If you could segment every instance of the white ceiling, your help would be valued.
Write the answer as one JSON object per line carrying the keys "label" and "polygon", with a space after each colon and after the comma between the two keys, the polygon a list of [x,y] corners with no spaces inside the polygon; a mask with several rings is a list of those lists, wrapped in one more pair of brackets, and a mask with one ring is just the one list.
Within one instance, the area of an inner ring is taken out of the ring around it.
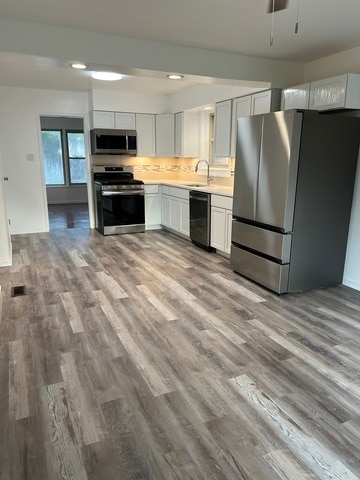
{"label": "white ceiling", "polygon": [[[272,15],[266,14],[269,0],[105,0],[95,2],[84,0],[0,0],[0,17],[47,24],[71,27],[91,31],[208,49],[278,59],[306,62],[360,45],[360,0],[289,0],[287,10],[276,13],[274,19],[274,41],[271,47],[269,41]],[[74,72],[51,60],[11,53],[0,52],[0,84],[7,85],[84,90],[93,88],[126,90],[137,92],[143,91],[168,94],[193,84],[194,79],[177,83],[163,79],[134,77],[122,79],[120,87],[92,80],[87,73]],[[299,5],[299,31],[296,36],[294,31],[298,1]]]}

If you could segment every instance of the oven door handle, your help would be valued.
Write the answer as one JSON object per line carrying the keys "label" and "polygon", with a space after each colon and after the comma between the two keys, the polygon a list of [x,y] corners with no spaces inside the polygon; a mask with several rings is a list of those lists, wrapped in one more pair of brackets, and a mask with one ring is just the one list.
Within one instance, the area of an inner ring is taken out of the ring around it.
{"label": "oven door handle", "polygon": [[104,191],[102,192],[102,196],[127,196],[140,195],[144,195],[144,191],[142,190],[133,190],[131,191]]}

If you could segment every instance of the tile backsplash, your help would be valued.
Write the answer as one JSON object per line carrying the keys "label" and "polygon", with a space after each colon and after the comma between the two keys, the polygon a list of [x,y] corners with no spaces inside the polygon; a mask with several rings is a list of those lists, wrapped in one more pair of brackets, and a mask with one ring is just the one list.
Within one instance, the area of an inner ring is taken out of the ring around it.
{"label": "tile backsplash", "polygon": [[[206,176],[195,173],[195,168],[198,158],[159,158],[143,157],[121,156],[114,156],[98,155],[91,158],[93,165],[112,165],[121,166],[129,170],[134,172],[134,176],[139,179],[148,180],[177,179],[181,180],[206,182]],[[212,174],[213,179],[212,183],[227,186],[233,186],[233,176],[216,176]],[[233,170],[233,162],[230,169]]]}

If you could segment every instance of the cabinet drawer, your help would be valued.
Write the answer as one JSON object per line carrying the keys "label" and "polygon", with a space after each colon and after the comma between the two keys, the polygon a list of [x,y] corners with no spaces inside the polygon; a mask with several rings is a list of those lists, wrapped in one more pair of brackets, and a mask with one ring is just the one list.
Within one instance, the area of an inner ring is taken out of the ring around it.
{"label": "cabinet drawer", "polygon": [[233,245],[232,245],[231,250],[230,265],[233,270],[277,293],[286,293],[288,289],[289,265],[281,265],[241,249]]}
{"label": "cabinet drawer", "polygon": [[260,228],[237,221],[233,219],[232,232],[232,241],[238,244],[252,249],[279,260],[283,263],[289,263],[290,259],[290,252],[292,236],[291,234],[282,234]]}
{"label": "cabinet drawer", "polygon": [[229,210],[232,210],[233,204],[233,198],[231,197],[219,195],[213,195],[212,193],[211,198],[211,206],[222,208]]}
{"label": "cabinet drawer", "polygon": [[175,197],[185,199],[189,199],[189,190],[185,188],[169,187],[168,188],[168,194]]}
{"label": "cabinet drawer", "polygon": [[144,189],[146,194],[154,193],[154,194],[159,192],[159,185],[157,184],[150,184],[148,185],[144,185]]}

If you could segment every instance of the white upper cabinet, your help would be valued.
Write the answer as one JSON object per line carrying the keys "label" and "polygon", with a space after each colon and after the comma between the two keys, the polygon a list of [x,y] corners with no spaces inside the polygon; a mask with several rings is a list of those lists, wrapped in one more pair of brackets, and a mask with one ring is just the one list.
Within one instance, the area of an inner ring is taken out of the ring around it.
{"label": "white upper cabinet", "polygon": [[165,157],[174,157],[175,149],[175,119],[174,114],[157,114],[156,117],[156,156]]}
{"label": "white upper cabinet", "polygon": [[237,120],[239,117],[248,116],[272,112],[280,109],[281,89],[271,89],[269,90],[263,91],[253,94],[233,99],[232,114],[231,141],[231,156],[235,156],[236,150]]}
{"label": "white upper cabinet", "polygon": [[236,144],[236,138],[237,120],[238,118],[251,115],[251,109],[252,103],[251,95],[246,96],[233,99],[232,114],[232,122],[231,145],[231,156],[235,156]]}
{"label": "white upper cabinet", "polygon": [[116,129],[122,129],[135,130],[135,113],[128,113],[108,111],[91,111],[90,114],[90,128]]}
{"label": "white upper cabinet", "polygon": [[261,114],[267,113],[271,111],[271,92],[272,91],[268,90],[266,91],[260,92],[251,96],[252,105],[251,107],[252,115]]}
{"label": "white upper cabinet", "polygon": [[289,88],[282,90],[282,110],[287,110],[300,108],[301,109],[309,109],[310,86],[310,82],[306,84],[299,85]]}
{"label": "white upper cabinet", "polygon": [[198,157],[200,148],[200,113],[184,112],[180,112],[175,115],[175,157]]}
{"label": "white upper cabinet", "polygon": [[135,125],[137,133],[137,155],[151,157],[155,156],[155,114],[136,114],[136,123]]}
{"label": "white upper cabinet", "polygon": [[253,115],[262,114],[277,111],[280,109],[281,97],[281,89],[271,89],[265,91],[259,92],[251,95],[252,102],[251,113]]}
{"label": "white upper cabinet", "polygon": [[183,124],[184,112],[180,112],[175,114],[175,156],[177,157],[181,157],[183,152],[183,129],[184,131]]}
{"label": "white upper cabinet", "polygon": [[131,130],[135,130],[135,113],[127,112],[128,113],[119,112],[115,112],[115,128],[118,129]]}
{"label": "white upper cabinet", "polygon": [[108,111],[91,111],[89,117],[90,115],[90,128],[115,129],[115,116],[114,112]]}
{"label": "white upper cabinet", "polygon": [[231,139],[231,124],[232,100],[228,100],[222,102],[216,103],[215,108],[215,122],[214,145],[214,157],[229,157],[231,153],[231,147],[230,143]]}
{"label": "white upper cabinet", "polygon": [[310,93],[310,108],[313,109],[322,110],[346,108],[360,108],[360,74],[345,74],[318,81],[311,82]]}

